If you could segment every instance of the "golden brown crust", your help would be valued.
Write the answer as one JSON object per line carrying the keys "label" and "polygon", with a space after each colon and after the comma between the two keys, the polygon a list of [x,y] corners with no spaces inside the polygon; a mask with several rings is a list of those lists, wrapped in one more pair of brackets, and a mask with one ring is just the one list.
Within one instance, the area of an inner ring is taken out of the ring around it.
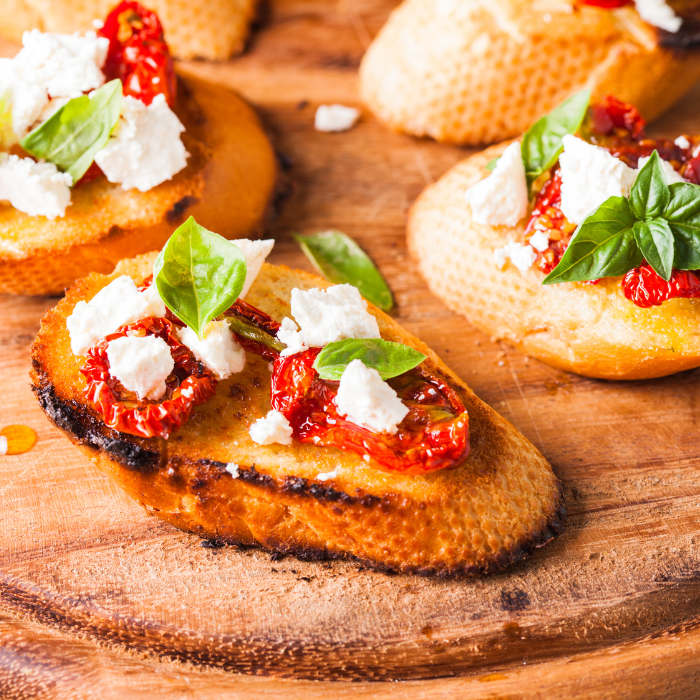
{"label": "golden brown crust", "polygon": [[409,248],[433,293],[484,332],[512,343],[525,352],[556,367],[588,376],[611,379],[641,379],[662,376],[700,366],[700,300],[673,299],[658,307],[643,309],[624,298],[618,278],[605,279],[596,285],[569,283],[547,286],[541,284],[544,275],[534,268],[523,274],[509,263],[501,272],[494,263],[493,252],[510,240],[523,241],[525,220],[516,227],[494,227],[474,223],[464,194],[471,185],[489,175],[484,165],[502,152],[507,144],[500,144],[461,162],[421,195],[409,213],[408,234]]}
{"label": "golden brown crust", "polygon": [[[197,409],[189,422],[168,441],[140,439],[106,429],[85,404],[78,359],[72,355],[65,320],[79,299],[88,299],[118,274],[128,274],[140,281],[150,270],[152,255],[120,263],[113,276],[92,275],[74,285],[57,307],[47,313],[32,349],[34,390],[45,413],[85,454],[158,517],[210,539],[247,544],[308,557],[353,557],[380,569],[447,576],[457,576],[494,571],[524,558],[532,550],[548,542],[564,526],[561,487],[546,460],[518,431],[476,397],[425,345],[402,329],[386,315],[371,307],[384,337],[412,345],[428,355],[428,366],[447,380],[460,394],[470,414],[471,454],[464,464],[452,470],[417,476],[386,473],[366,464],[358,455],[307,444],[257,446],[248,436],[251,423],[270,409],[268,363],[249,354],[244,371],[219,384],[215,398]],[[289,313],[288,301],[292,287],[328,286],[320,278],[302,272],[266,265],[246,299],[278,319]],[[238,464],[241,477],[235,480],[224,468],[230,463]],[[323,483],[316,475],[337,470],[337,476]]]}
{"label": "golden brown crust", "polygon": [[494,143],[521,133],[537,119],[569,95],[585,87],[593,88],[594,97],[609,94],[636,105],[647,119],[654,119],[679,99],[700,78],[700,51],[676,51],[660,47],[655,30],[641,21],[632,7],[611,12],[584,6],[573,10],[569,0],[449,0],[437,3],[432,0],[406,0],[392,15],[369,49],[361,66],[361,91],[366,104],[392,129],[451,143],[467,144]]}
{"label": "golden brown crust", "polygon": [[[214,60],[224,60],[242,51],[259,4],[259,0],[148,0],[147,7],[157,13],[164,27],[166,39],[174,56],[181,59],[204,58]],[[82,32],[93,29],[92,23],[94,19],[104,19],[112,8],[117,4],[117,0],[4,0],[0,5],[0,34],[8,40],[20,43],[23,32],[35,28],[45,31],[64,33]]]}
{"label": "golden brown crust", "polygon": [[63,217],[50,221],[44,217],[31,217],[4,203],[0,203],[0,293],[43,295],[59,294],[74,281],[92,271],[109,273],[119,260],[162,247],[170,234],[189,215],[194,215],[200,224],[229,238],[258,235],[275,189],[277,168],[274,152],[254,112],[234,93],[195,79],[181,81],[176,111],[186,127],[183,139],[190,154],[187,167],[168,181],[145,193],[134,190],[125,191],[102,177],[72,190],[72,202]]}

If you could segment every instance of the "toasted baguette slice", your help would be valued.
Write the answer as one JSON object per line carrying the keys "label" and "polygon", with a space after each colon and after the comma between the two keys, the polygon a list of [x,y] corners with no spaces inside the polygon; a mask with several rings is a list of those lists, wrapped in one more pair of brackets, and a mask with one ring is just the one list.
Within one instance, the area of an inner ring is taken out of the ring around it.
{"label": "toasted baguette slice", "polygon": [[[152,0],[147,0],[144,5],[157,13],[163,25],[166,38],[174,56],[181,59],[202,58],[217,60],[224,60],[242,51],[249,33],[250,25],[256,14],[259,0]],[[82,32],[93,29],[92,20],[103,19],[120,0],[3,0],[0,4],[0,35],[19,44],[24,31],[38,28],[43,31],[72,34],[75,30]]]}
{"label": "toasted baguette slice", "polygon": [[[427,366],[458,391],[470,415],[471,452],[465,463],[455,469],[414,476],[388,473],[366,464],[358,455],[307,444],[260,446],[250,440],[249,426],[270,409],[270,374],[267,362],[249,353],[244,371],[219,384],[215,398],[197,409],[188,423],[168,440],[141,439],[107,429],[85,402],[78,360],[72,354],[65,320],[79,300],[88,299],[121,273],[140,281],[151,271],[154,255],[121,262],[111,276],[93,274],[75,284],[56,308],[47,313],[32,349],[34,392],[47,415],[83,453],[154,514],[180,528],[224,542],[252,545],[309,558],[356,558],[377,569],[447,576],[460,576],[497,571],[524,558],[530,551],[547,543],[564,526],[561,486],[544,457],[514,428],[480,400],[424,345],[371,305],[384,338],[412,345],[428,356]],[[327,283],[314,275],[266,264],[246,299],[280,321],[288,313],[291,288],[327,287]],[[337,470],[337,477],[322,482],[317,475]],[[230,462],[238,466],[238,479],[225,470]]]}
{"label": "toasted baguette slice", "polygon": [[104,176],[72,190],[72,201],[64,217],[51,221],[43,217],[30,217],[6,203],[0,203],[0,293],[43,295],[60,294],[77,279],[93,271],[110,273],[119,260],[162,247],[175,227],[189,215],[195,216],[200,224],[229,238],[259,235],[275,189],[278,169],[274,151],[253,110],[231,91],[194,79],[181,80],[176,112],[186,127],[183,139],[190,154],[187,167],[171,179],[145,193],[134,190],[124,191],[121,186],[109,183]]}
{"label": "toasted baguette slice", "polygon": [[453,310],[465,316],[479,329],[495,337],[509,341],[528,354],[556,367],[591,377],[611,379],[641,379],[663,376],[700,366],[700,300],[672,299],[657,307],[641,309],[625,298],[620,285],[621,278],[607,278],[596,284],[570,283],[542,286],[544,275],[533,266],[525,275],[509,263],[503,270],[497,269],[492,253],[512,239],[522,242],[526,219],[513,228],[475,224],[464,195],[470,186],[490,174],[485,165],[504,151],[506,144],[502,144],[465,159],[421,195],[410,211],[408,227],[409,248],[431,290]]}
{"label": "toasted baguette slice", "polygon": [[634,8],[627,7],[613,12],[585,6],[574,7],[569,0],[440,0],[406,0],[394,12],[365,55],[360,71],[362,98],[381,120],[394,130],[456,144],[494,143],[520,134],[537,119],[573,93],[587,86],[593,89],[594,97],[609,94],[636,105],[647,119],[653,119],[671,106],[700,78],[700,51],[662,47],[659,36],[682,47],[688,38],[683,26],[678,35],[662,33],[641,21]]}

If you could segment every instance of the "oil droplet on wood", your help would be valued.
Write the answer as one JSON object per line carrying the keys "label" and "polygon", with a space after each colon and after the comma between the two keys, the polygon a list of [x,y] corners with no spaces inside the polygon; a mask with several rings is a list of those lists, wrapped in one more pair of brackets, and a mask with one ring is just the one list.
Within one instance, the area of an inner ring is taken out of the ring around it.
{"label": "oil droplet on wood", "polygon": [[506,679],[507,677],[506,675],[499,673],[493,673],[480,677],[479,680],[481,682],[490,682],[502,680]]}
{"label": "oil droplet on wood", "polygon": [[33,448],[37,441],[37,434],[32,428],[22,425],[10,425],[0,430],[0,454],[13,455],[22,454],[27,452]]}

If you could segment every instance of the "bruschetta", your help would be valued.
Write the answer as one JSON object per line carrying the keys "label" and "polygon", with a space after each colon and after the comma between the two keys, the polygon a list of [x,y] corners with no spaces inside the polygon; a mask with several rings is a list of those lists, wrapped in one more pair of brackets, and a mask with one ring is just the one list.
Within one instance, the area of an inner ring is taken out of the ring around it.
{"label": "bruschetta", "polygon": [[[263,263],[272,241],[226,241],[188,221],[176,231],[162,252],[122,261],[111,275],[92,274],[76,283],[44,318],[32,351],[34,393],[47,416],[83,453],[156,516],[202,537],[311,558],[352,558],[380,570],[442,576],[463,576],[496,571],[519,561],[562,531],[565,513],[560,483],[545,458],[517,430],[482,402],[425,345],[361,298],[355,286],[331,285],[315,275]],[[190,304],[196,285],[199,302]]]}
{"label": "bruschetta", "polygon": [[671,106],[700,78],[700,52],[696,47],[698,35],[697,2],[682,3],[677,13],[662,0],[542,0],[405,0],[394,12],[368,50],[361,65],[361,93],[368,106],[391,129],[444,142],[469,145],[495,143],[522,133],[530,124],[568,96],[586,87],[598,98],[610,93],[638,107],[646,119],[653,119]]}
{"label": "bruschetta", "polygon": [[696,233],[700,208],[700,138],[682,134],[675,139],[645,139],[644,122],[635,108],[609,97],[588,107],[588,93],[580,93],[536,123],[521,140],[492,147],[461,162],[420,196],[409,214],[408,245],[432,291],[448,305],[489,335],[509,341],[527,353],[559,368],[588,376],[610,379],[641,379],[662,376],[700,366],[700,274],[700,241]]}
{"label": "bruschetta", "polygon": [[[203,58],[213,60],[224,60],[242,51],[259,4],[258,0],[189,0],[186,4],[176,0],[149,0],[145,5],[161,17],[167,38],[175,57],[182,59]],[[38,0],[4,0],[0,5],[0,35],[9,40],[19,43],[24,32],[36,28],[49,32],[72,34],[76,31],[84,32],[96,27],[115,4],[114,0],[53,0],[49,3]]]}
{"label": "bruschetta", "polygon": [[110,14],[99,33],[89,32],[84,36],[43,33],[36,30],[25,34],[23,49],[12,59],[0,59],[0,293],[29,294],[58,294],[78,278],[92,271],[110,272],[120,259],[161,247],[176,224],[193,214],[228,237],[258,234],[276,187],[277,167],[274,152],[254,112],[237,95],[195,79],[177,79],[158,17],[131,2],[132,14]]}

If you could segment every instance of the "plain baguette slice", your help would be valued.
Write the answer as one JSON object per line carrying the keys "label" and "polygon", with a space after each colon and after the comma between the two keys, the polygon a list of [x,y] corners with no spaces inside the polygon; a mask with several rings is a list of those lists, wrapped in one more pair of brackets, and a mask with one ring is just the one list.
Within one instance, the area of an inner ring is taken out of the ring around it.
{"label": "plain baguette slice", "polygon": [[559,368],[592,377],[611,379],[642,379],[663,376],[700,366],[700,300],[672,299],[657,307],[641,309],[625,298],[620,285],[621,278],[607,278],[596,284],[570,283],[542,286],[544,275],[533,266],[524,275],[509,262],[502,271],[494,263],[493,252],[511,240],[522,242],[526,219],[513,228],[475,224],[464,195],[470,186],[489,175],[486,163],[500,155],[508,144],[500,144],[462,161],[422,194],[410,210],[408,226],[409,248],[432,292],[485,333],[510,342],[528,354]]}
{"label": "plain baguette slice", "polygon": [[368,50],[361,65],[361,93],[369,108],[392,129],[419,136],[428,136],[442,142],[472,145],[494,143],[523,133],[533,122],[567,97],[585,87],[592,87],[594,98],[609,94],[638,107],[646,119],[653,119],[671,106],[700,78],[700,51],[693,48],[690,24],[682,27],[678,34],[661,33],[643,22],[631,6],[612,12],[575,4],[566,0],[406,0],[395,10]]}
{"label": "plain baguette slice", "polygon": [[72,188],[72,202],[64,216],[51,221],[44,217],[32,217],[16,210],[8,203],[0,203],[0,293],[36,295],[57,295],[77,279],[93,271],[110,273],[119,260],[162,247],[176,226],[191,214],[200,224],[229,238],[254,237],[260,234],[276,188],[278,173],[275,153],[254,111],[232,91],[192,78],[180,80],[176,112],[186,128],[183,140],[190,154],[187,167],[169,180],[147,192],[125,191],[102,176],[90,183]]}
{"label": "plain baguette slice", "polygon": [[[121,273],[141,282],[150,271],[155,254],[121,262],[111,276],[94,274],[76,283],[44,318],[32,349],[34,390],[45,413],[85,455],[152,513],[180,528],[221,542],[257,545],[273,551],[311,558],[355,558],[377,569],[445,576],[462,576],[496,571],[519,561],[563,529],[564,508],[560,483],[546,460],[524,436],[479,399],[426,346],[373,306],[369,309],[377,318],[384,338],[412,345],[428,355],[428,367],[449,382],[461,396],[470,414],[471,454],[462,466],[421,476],[401,476],[368,466],[358,455],[307,444],[260,446],[250,441],[249,426],[270,409],[268,362],[249,354],[244,371],[219,384],[215,398],[197,409],[188,423],[168,440],[141,439],[107,429],[85,403],[78,359],[72,354],[65,320],[79,300],[88,299]],[[266,264],[246,300],[280,320],[289,313],[290,289],[329,286],[324,280],[306,273]],[[336,470],[338,475],[322,482],[317,475]],[[228,464],[238,465],[238,479],[225,470]]]}

